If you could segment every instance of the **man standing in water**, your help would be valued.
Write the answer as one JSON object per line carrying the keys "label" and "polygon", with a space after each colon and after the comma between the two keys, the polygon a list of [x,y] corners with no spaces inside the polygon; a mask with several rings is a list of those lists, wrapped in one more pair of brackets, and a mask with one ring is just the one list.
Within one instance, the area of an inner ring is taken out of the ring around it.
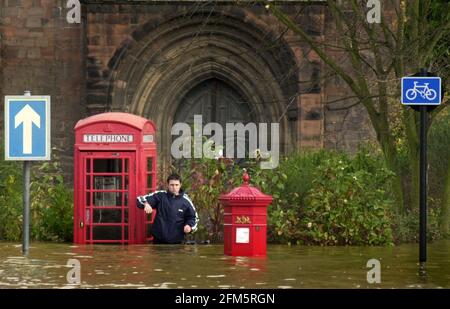
{"label": "man standing in water", "polygon": [[153,208],[158,209],[152,228],[152,233],[154,237],[153,243],[158,244],[180,244],[184,239],[184,235],[197,231],[198,215],[192,202],[188,196],[181,188],[181,180],[180,176],[176,174],[172,174],[167,178],[168,190],[156,191],[147,195],[137,197],[138,202],[137,207],[144,210],[148,214],[152,213]]}

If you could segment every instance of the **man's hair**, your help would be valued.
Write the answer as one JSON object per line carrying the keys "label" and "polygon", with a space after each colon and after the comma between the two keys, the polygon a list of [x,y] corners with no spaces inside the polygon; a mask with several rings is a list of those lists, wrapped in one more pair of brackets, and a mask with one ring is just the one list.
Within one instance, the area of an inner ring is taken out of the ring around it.
{"label": "man's hair", "polygon": [[169,181],[172,180],[178,180],[181,184],[181,178],[178,174],[174,173],[170,175],[167,179],[167,183],[171,182]]}

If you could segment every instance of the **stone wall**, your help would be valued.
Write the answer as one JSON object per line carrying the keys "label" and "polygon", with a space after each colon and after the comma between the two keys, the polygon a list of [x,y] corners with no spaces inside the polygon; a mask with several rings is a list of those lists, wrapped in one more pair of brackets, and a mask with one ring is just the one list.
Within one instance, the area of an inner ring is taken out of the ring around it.
{"label": "stone wall", "polygon": [[[59,154],[69,181],[71,181],[74,136],[73,129],[75,122],[85,116],[85,94],[83,35],[82,26],[68,24],[66,20],[66,1],[48,0],[2,0],[0,16],[1,56],[0,95],[10,95],[22,95],[25,90],[30,90],[33,95],[51,95],[51,140],[54,154]],[[3,103],[2,105],[2,124],[3,122]]]}
{"label": "stone wall", "polygon": [[[125,1],[110,1],[108,6],[104,1],[88,0],[86,4],[87,22],[86,30],[87,46],[87,107],[90,114],[112,110],[126,111],[142,115],[162,124],[171,124],[172,119],[164,117],[174,111],[169,106],[174,100],[170,85],[159,87],[154,86],[166,78],[175,69],[174,62],[179,67],[185,66],[189,69],[186,58],[196,56],[189,50],[194,50],[202,41],[202,30],[209,31],[210,44],[204,46],[204,61],[211,61],[212,65],[221,61],[217,58],[229,58],[230,69],[235,63],[242,75],[253,74],[252,101],[258,106],[267,104],[263,111],[271,111],[273,117],[255,117],[265,122],[280,122],[283,136],[281,148],[286,152],[301,148],[321,148],[323,144],[323,123],[322,100],[324,94],[320,84],[321,65],[317,56],[293,32],[288,30],[261,6],[220,3],[213,7],[195,4],[190,1],[169,5],[163,1],[148,5],[127,5]],[[317,40],[324,41],[324,6],[314,5],[303,8],[303,2],[282,6],[300,26]],[[274,78],[263,72],[250,72],[251,68],[239,63],[239,53],[249,54],[252,60],[263,54],[268,67],[260,65],[260,71],[273,72]],[[234,51],[231,57],[221,51],[208,54],[213,49],[217,31],[223,35],[223,42],[231,41],[227,48]],[[160,106],[166,93],[172,96],[165,110],[150,111],[153,105]],[[268,91],[265,95],[259,87],[266,89],[279,87],[283,95],[279,96]],[[184,58],[173,60],[177,50],[184,49]],[[190,30],[192,35],[187,48],[183,40]],[[242,34],[235,33],[230,29],[238,23]],[[253,50],[244,48],[245,44],[254,39]],[[195,20],[201,14],[202,25],[195,24]],[[158,131],[163,135],[167,128],[158,127]],[[270,104],[279,105],[276,112]],[[159,147],[160,152],[167,153],[167,149]],[[263,40],[256,39],[258,30]],[[143,88],[156,88],[146,93]],[[158,141],[167,141],[168,137],[164,136]],[[151,96],[157,97],[157,103],[152,101]],[[162,35],[163,31],[176,33]],[[246,82],[237,81],[238,87]],[[257,96],[265,98],[258,102]],[[161,62],[164,69],[158,69]],[[233,35],[235,41],[228,40]],[[157,36],[164,37],[158,41]],[[215,72],[204,72],[211,75]]]}
{"label": "stone wall", "polygon": [[[358,102],[343,79],[339,77],[328,69],[324,69],[323,74],[328,77],[324,79],[324,85],[325,89],[322,102],[323,106],[324,125],[323,134],[323,146],[328,149],[341,150],[352,153],[356,151],[361,142],[373,141],[375,138],[375,134],[372,128],[366,111],[362,104],[355,104]],[[329,45],[327,52],[336,62],[345,68],[350,68],[350,61],[347,54],[340,49],[332,46],[341,46],[342,35],[338,35],[334,26],[334,22],[329,11],[325,14],[325,23],[327,26],[324,30],[325,40]],[[351,75],[351,70],[344,70]],[[369,69],[366,74],[370,74]]]}
{"label": "stone wall", "polygon": [[[261,113],[275,111],[273,118],[283,122],[285,150],[327,148],[353,150],[361,140],[373,136],[363,109],[356,107],[344,112],[327,109],[326,102],[345,97],[348,91],[340,80],[336,79],[321,83],[324,68],[318,56],[292,32],[276,21],[262,6],[234,5],[219,3],[214,6],[214,16],[208,13],[210,8],[187,1],[180,2],[156,1],[149,3],[129,4],[133,1],[93,0],[82,1],[82,24],[69,24],[66,20],[67,9],[65,0],[2,0],[0,18],[0,95],[19,95],[28,90],[37,95],[50,95],[52,99],[52,144],[60,155],[70,182],[71,181],[74,134],[73,129],[75,123],[88,115],[106,111],[121,110],[146,116],[151,114],[148,107],[150,100],[142,89],[144,80],[148,88],[164,79],[153,66],[128,80],[121,77],[129,73],[126,69],[138,71],[148,64],[147,59],[162,52],[159,48],[168,51],[165,57],[176,51],[176,35],[189,32],[186,20],[203,9],[205,21],[221,14],[225,20],[229,16],[242,26],[242,33],[251,33],[245,39],[258,38],[281,44],[275,48],[269,44],[253,51],[249,63],[258,57],[267,63],[267,67],[254,68],[260,75],[254,76],[253,97],[265,97],[267,107],[261,108]],[[304,7],[303,3],[297,2],[283,7],[299,25],[318,41],[327,42],[334,38],[326,8],[321,4]],[[172,34],[159,41],[151,37],[159,35],[170,23]],[[248,42],[243,41],[230,48],[234,53]],[[233,40],[240,42],[235,31],[223,35],[234,36]],[[252,63],[242,71],[251,76]],[[157,93],[163,95],[169,88],[160,87]],[[268,75],[271,79],[268,85],[261,84]],[[232,58],[220,63],[233,65]],[[166,47],[169,38],[174,46]],[[136,108],[131,108],[134,101]]]}

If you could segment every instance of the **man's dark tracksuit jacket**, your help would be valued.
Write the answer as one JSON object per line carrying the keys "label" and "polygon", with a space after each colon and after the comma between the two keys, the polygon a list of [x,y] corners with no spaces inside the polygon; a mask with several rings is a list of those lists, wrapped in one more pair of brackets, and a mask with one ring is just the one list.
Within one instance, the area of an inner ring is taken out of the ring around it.
{"label": "man's dark tracksuit jacket", "polygon": [[144,207],[145,199],[157,212],[152,228],[152,233],[158,242],[171,243],[169,244],[181,243],[184,239],[184,227],[186,224],[190,226],[193,233],[197,228],[198,216],[194,206],[187,194],[185,194],[182,188],[177,196],[168,191],[156,191],[147,195],[137,197],[137,207],[143,209]]}

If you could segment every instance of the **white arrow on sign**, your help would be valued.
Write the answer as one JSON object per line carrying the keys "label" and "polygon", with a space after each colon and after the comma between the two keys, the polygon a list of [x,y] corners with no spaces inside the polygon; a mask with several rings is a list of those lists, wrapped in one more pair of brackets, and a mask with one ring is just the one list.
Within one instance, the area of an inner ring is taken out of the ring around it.
{"label": "white arrow on sign", "polygon": [[16,128],[23,123],[23,154],[32,154],[32,126],[33,122],[39,129],[40,127],[40,115],[32,108],[27,104],[21,111],[16,114],[15,119],[15,128]]}

